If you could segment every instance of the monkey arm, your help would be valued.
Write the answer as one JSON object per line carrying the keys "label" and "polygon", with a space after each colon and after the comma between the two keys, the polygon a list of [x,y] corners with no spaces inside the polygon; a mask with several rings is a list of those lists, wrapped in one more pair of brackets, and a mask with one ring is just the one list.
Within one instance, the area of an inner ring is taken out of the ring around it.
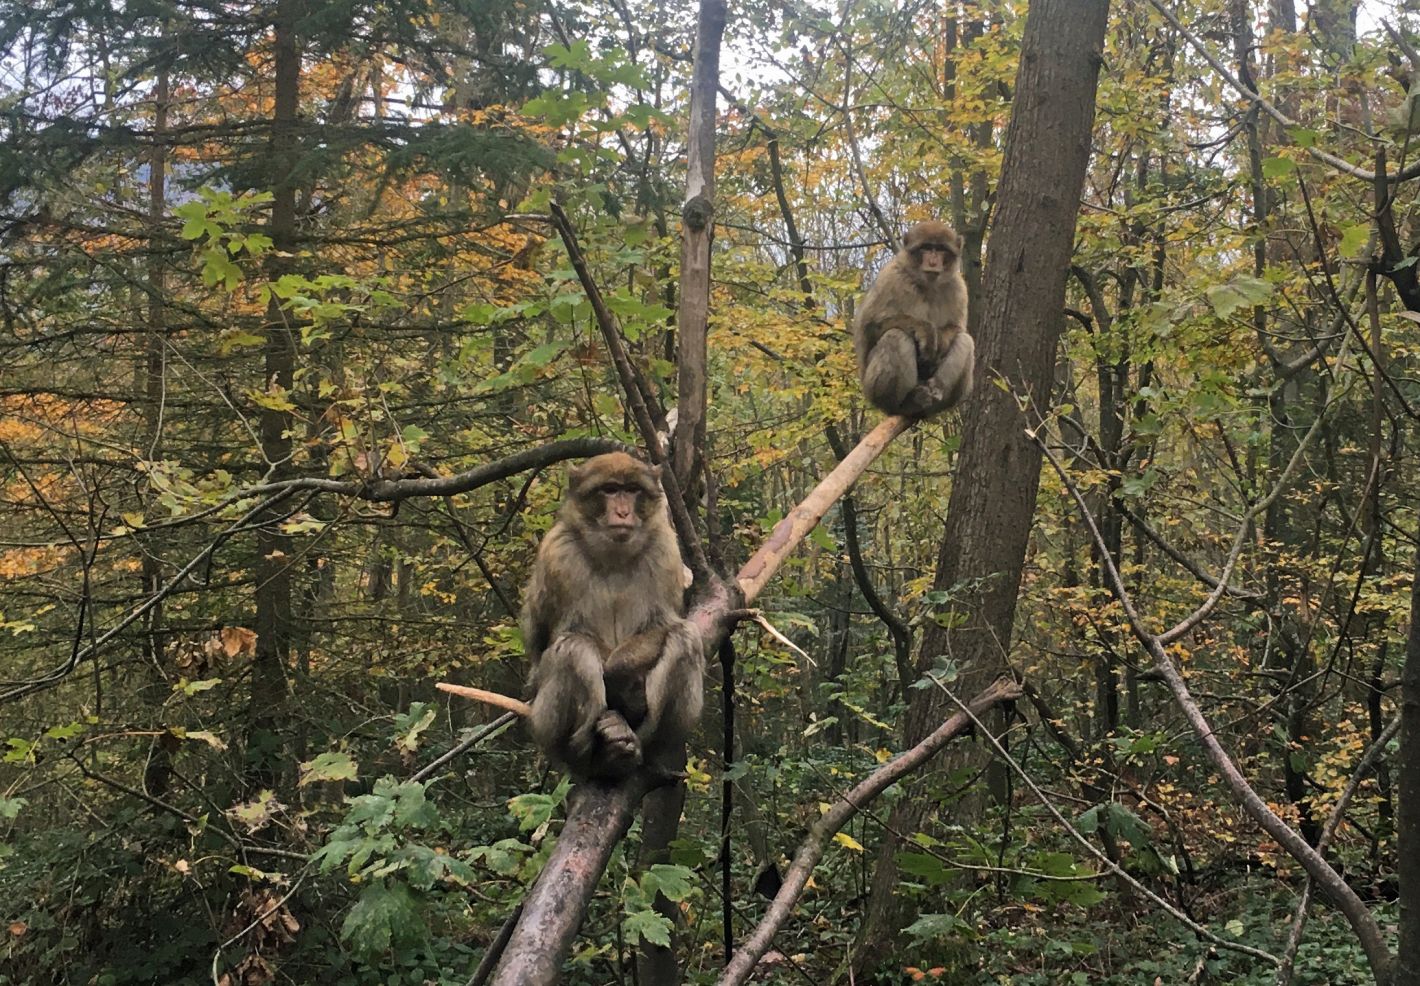
{"label": "monkey arm", "polygon": [[605,677],[633,675],[647,670],[659,660],[668,629],[665,625],[648,628],[625,640],[608,655],[604,663]]}
{"label": "monkey arm", "polygon": [[550,646],[557,615],[550,604],[555,594],[540,553],[539,560],[535,563],[529,582],[524,591],[523,605],[519,617],[519,625],[523,639],[524,651],[535,669],[542,653]]}
{"label": "monkey arm", "polygon": [[665,639],[661,654],[647,676],[645,684],[646,717],[636,730],[648,763],[653,763],[659,754],[676,749],[689,735],[698,721],[703,707],[703,683],[704,645],[699,630],[687,620],[679,618],[665,628]]}

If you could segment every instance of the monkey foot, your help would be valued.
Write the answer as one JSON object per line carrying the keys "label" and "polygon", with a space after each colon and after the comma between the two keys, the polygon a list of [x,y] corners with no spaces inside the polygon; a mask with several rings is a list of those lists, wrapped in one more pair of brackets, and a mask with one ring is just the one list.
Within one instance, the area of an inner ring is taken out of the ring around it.
{"label": "monkey foot", "polygon": [[642,754],[639,740],[621,713],[609,709],[602,712],[595,725],[595,729],[600,741],[592,765],[592,775],[600,778],[619,779],[629,776],[641,765]]}
{"label": "monkey foot", "polygon": [[927,416],[939,409],[943,401],[943,396],[932,386],[923,384],[913,388],[904,401],[899,412],[908,417],[919,418]]}

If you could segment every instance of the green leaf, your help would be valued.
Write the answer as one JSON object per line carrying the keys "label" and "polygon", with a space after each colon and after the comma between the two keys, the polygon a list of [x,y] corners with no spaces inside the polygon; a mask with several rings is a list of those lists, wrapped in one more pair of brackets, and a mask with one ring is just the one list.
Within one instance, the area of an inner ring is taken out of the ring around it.
{"label": "green leaf", "polygon": [[468,853],[470,861],[481,861],[493,872],[501,876],[512,877],[518,872],[526,858],[534,852],[532,847],[515,839],[510,838],[501,840],[489,846],[476,847]]}
{"label": "green leaf", "polygon": [[1226,318],[1240,307],[1260,305],[1267,301],[1272,295],[1272,284],[1254,277],[1243,276],[1223,285],[1214,285],[1205,289],[1205,296],[1219,317]]}
{"label": "green leaf", "polygon": [[624,927],[629,943],[635,945],[643,941],[663,947],[669,947],[672,926],[669,920],[651,909],[643,909],[630,912],[627,916]]}
{"label": "green leaf", "polygon": [[915,941],[926,942],[956,936],[962,932],[971,930],[970,926],[951,913],[938,913],[936,914],[924,914],[905,929],[906,934]]}
{"label": "green leaf", "polygon": [[410,889],[401,883],[388,886],[377,883],[366,887],[342,924],[340,936],[358,957],[366,961],[380,957],[392,947],[419,942],[425,935],[425,927]]}
{"label": "green leaf", "polygon": [[302,775],[298,786],[304,786],[311,783],[330,781],[354,781],[358,775],[358,765],[347,753],[327,752],[319,755],[312,760],[301,764]]}
{"label": "green leaf", "polygon": [[1344,228],[1342,237],[1338,250],[1339,254],[1343,257],[1353,257],[1366,245],[1370,237],[1371,227],[1369,223],[1363,223]]}
{"label": "green leaf", "polygon": [[1296,168],[1296,162],[1288,158],[1275,157],[1266,159],[1262,162],[1262,173],[1264,177],[1270,180],[1281,178],[1294,172]]}
{"label": "green leaf", "polygon": [[936,857],[925,853],[903,852],[897,855],[896,860],[901,871],[931,884],[944,884],[949,878],[947,867]]}
{"label": "green leaf", "polygon": [[410,711],[395,716],[395,723],[397,732],[394,738],[394,744],[397,749],[411,753],[418,749],[420,735],[433,723],[438,709],[420,702],[411,703]]}
{"label": "green leaf", "polygon": [[685,866],[661,864],[653,864],[641,879],[640,886],[650,900],[658,892],[671,901],[685,900],[693,891],[693,872]]}

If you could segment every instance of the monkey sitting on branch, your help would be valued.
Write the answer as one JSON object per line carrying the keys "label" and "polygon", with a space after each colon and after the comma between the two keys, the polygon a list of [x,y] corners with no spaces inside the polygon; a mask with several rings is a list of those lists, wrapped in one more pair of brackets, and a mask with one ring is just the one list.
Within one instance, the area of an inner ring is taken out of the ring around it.
{"label": "monkey sitting on branch", "polygon": [[595,457],[569,470],[569,492],[555,524],[541,543],[525,595],[520,620],[526,653],[531,659],[534,694],[528,714],[538,747],[582,777],[621,780],[644,764],[656,771],[673,772],[679,765],[671,761],[699,719],[703,703],[703,643],[699,631],[684,618],[682,560],[676,536],[668,519],[658,468],[617,451]]}
{"label": "monkey sitting on branch", "polygon": [[888,413],[922,419],[959,403],[972,388],[975,353],[974,339],[966,332],[967,290],[960,268],[961,237],[949,226],[936,220],[917,223],[905,235],[902,247],[883,269],[859,306],[853,330],[861,384],[868,401]]}

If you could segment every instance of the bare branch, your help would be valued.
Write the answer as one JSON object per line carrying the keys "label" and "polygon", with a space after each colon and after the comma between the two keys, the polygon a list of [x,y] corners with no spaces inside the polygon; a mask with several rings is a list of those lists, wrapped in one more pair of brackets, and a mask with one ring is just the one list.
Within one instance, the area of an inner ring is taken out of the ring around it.
{"label": "bare branch", "polygon": [[[949,741],[967,730],[974,718],[967,712],[958,712],[950,717],[923,741],[872,772],[842,797],[815,822],[784,877],[782,886],[749,939],[737,950],[718,982],[718,986],[738,986],[746,982],[778,931],[788,919],[812,872],[834,835],[887,788],[923,765]],[[972,700],[968,708],[979,714],[1000,703],[1022,697],[1021,687],[1008,677],[996,681]]]}
{"label": "bare branch", "polygon": [[340,480],[317,477],[305,477],[259,485],[242,491],[242,498],[284,492],[308,491],[340,494],[374,502],[393,502],[413,497],[432,496],[445,497],[467,492],[529,470],[542,469],[557,462],[615,451],[631,451],[630,446],[613,439],[589,437],[555,441],[524,450],[507,457],[453,475],[400,479]]}
{"label": "bare branch", "polygon": [[[1228,84],[1242,96],[1253,103],[1285,129],[1301,126],[1288,117],[1270,102],[1233,75],[1204,44],[1201,39],[1182,24],[1171,10],[1160,0],[1150,0],[1151,5],[1170,23]],[[1313,158],[1330,166],[1338,171],[1366,181],[1374,181],[1375,173],[1313,146],[1307,146],[1306,150]],[[1394,182],[1404,181],[1420,176],[1420,162],[1416,162],[1396,175]]]}
{"label": "bare branch", "polygon": [[[1341,911],[1358,939],[1379,982],[1385,980],[1390,962],[1389,948],[1379,924],[1362,899],[1316,849],[1272,810],[1251,785],[1225,750],[1165,648],[1164,637],[1148,631],[1106,547],[1106,543],[1080,489],[1036,429],[1027,432],[1065,485],[1099,550],[1109,588],[1121,606],[1132,632],[1153,658],[1156,671],[1168,685],[1208,757],[1246,813],[1305,869]],[[1218,584],[1226,586],[1239,551],[1238,541],[1245,535],[1255,515],[1280,494],[1286,483],[1280,481],[1270,495],[1248,512]],[[1216,589],[1204,604],[1169,633],[1196,625],[1222,594]],[[1285,481],[1295,463],[1295,457],[1282,474]]]}

